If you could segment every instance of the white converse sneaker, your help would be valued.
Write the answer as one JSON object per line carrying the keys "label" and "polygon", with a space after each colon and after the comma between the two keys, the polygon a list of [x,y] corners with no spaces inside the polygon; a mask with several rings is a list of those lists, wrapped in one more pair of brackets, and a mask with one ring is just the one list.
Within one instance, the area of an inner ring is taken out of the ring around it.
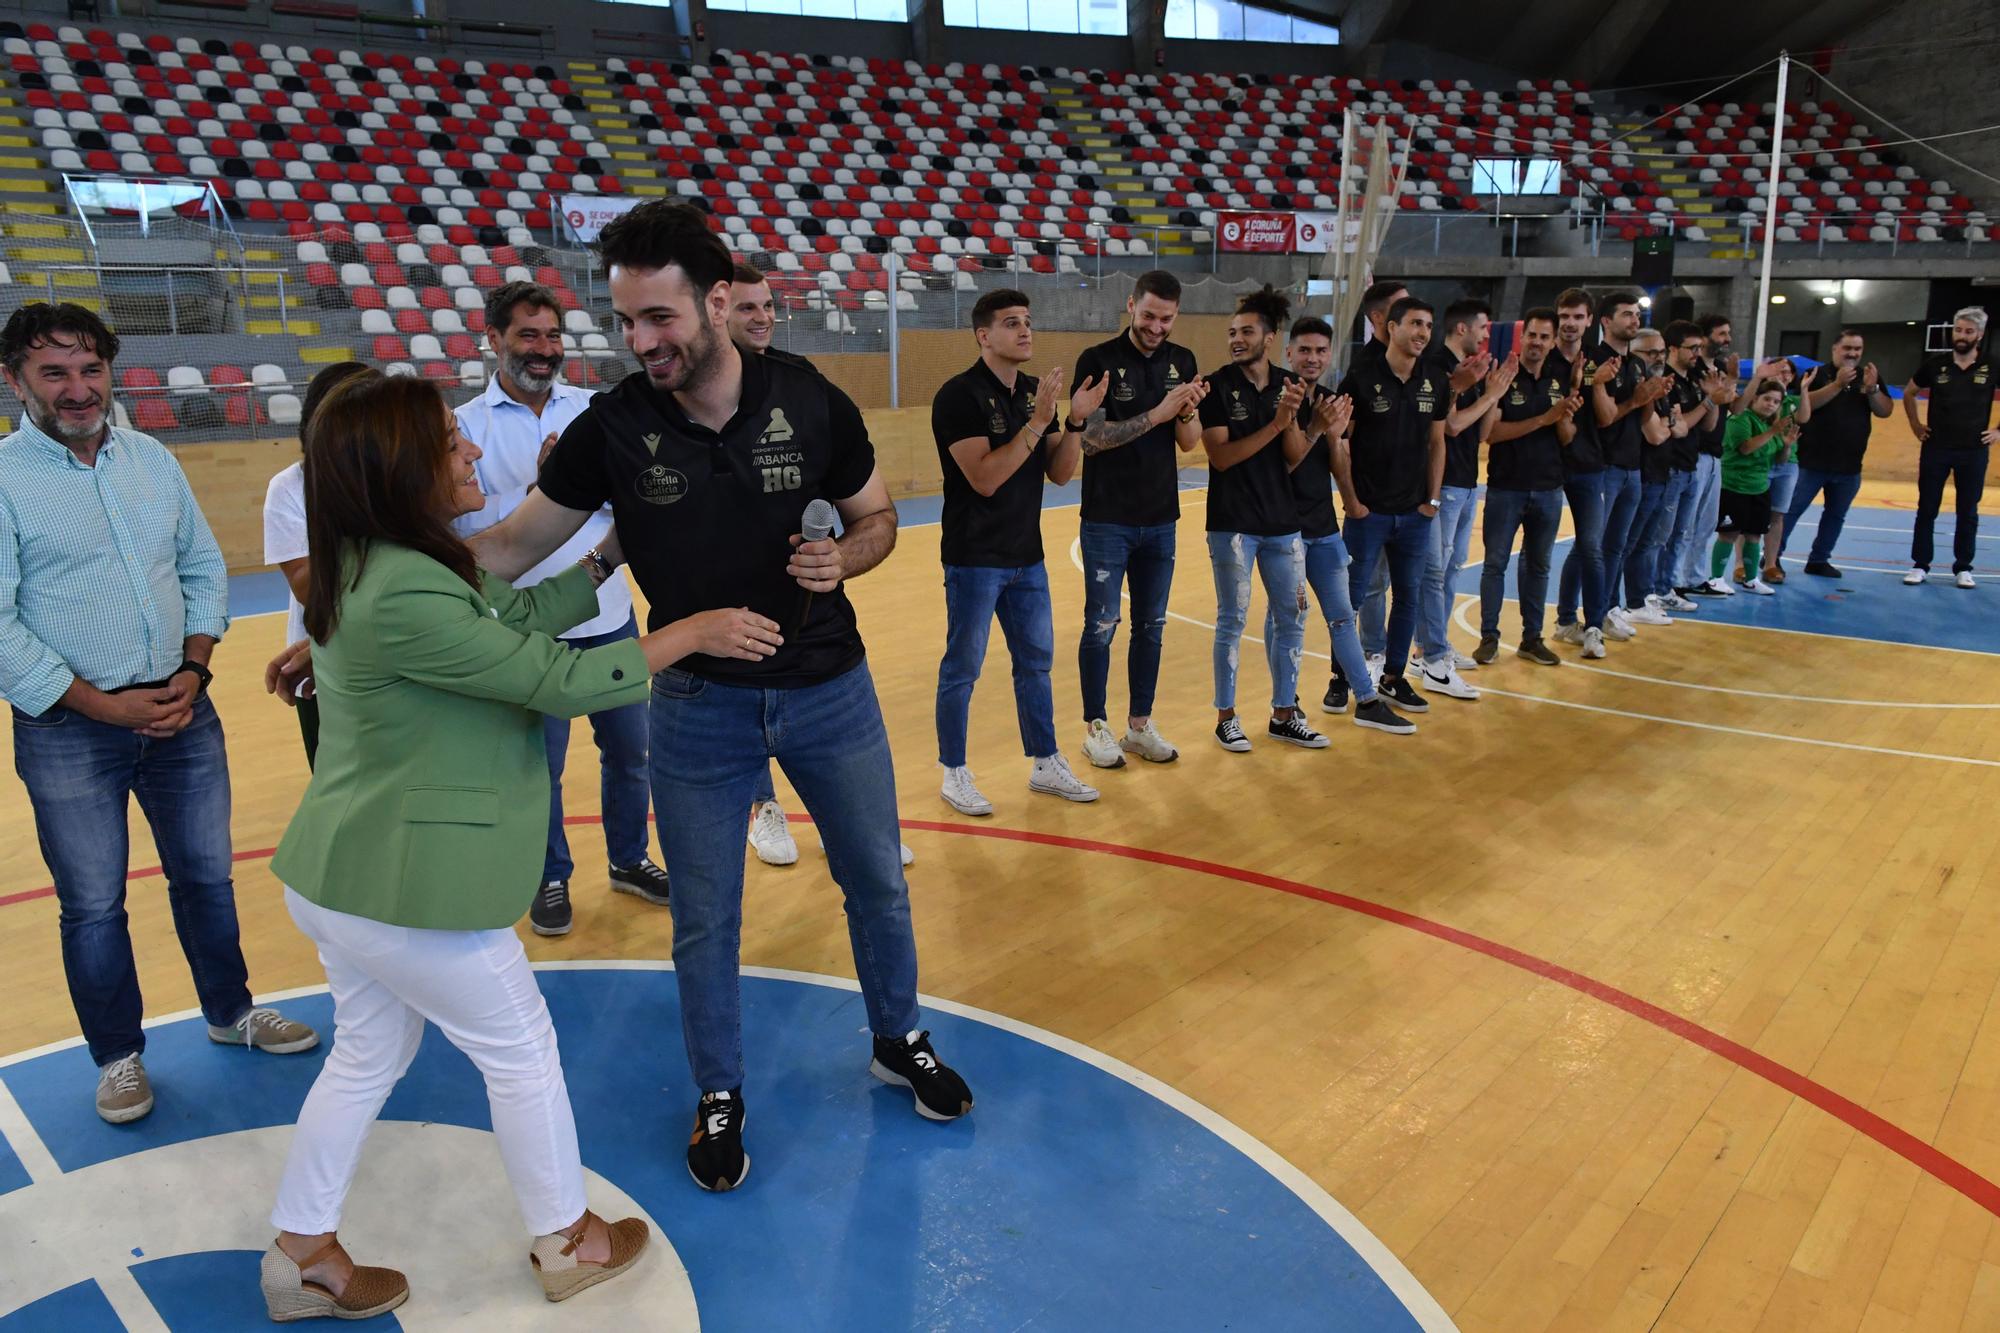
{"label": "white converse sneaker", "polygon": [[1976,579],[1971,571],[1965,570],[1957,573],[1954,580],[1956,588],[1971,590],[1976,589]]}
{"label": "white converse sneaker", "polygon": [[1744,591],[1758,595],[1769,596],[1775,594],[1776,589],[1767,583],[1759,576],[1750,580],[1742,585]]}
{"label": "white converse sneaker", "polygon": [[1036,758],[1033,762],[1028,785],[1031,791],[1058,796],[1071,802],[1088,803],[1099,799],[1100,792],[1077,778],[1061,754]]}
{"label": "white converse sneaker", "polygon": [[1625,621],[1631,625],[1642,625],[1661,626],[1673,624],[1672,618],[1656,605],[1657,599],[1649,598],[1647,604],[1639,608],[1628,608],[1623,614]]}
{"label": "white converse sneaker", "polygon": [[1926,580],[1928,572],[1924,567],[1914,567],[1903,576],[1902,581],[1906,586],[1915,586],[1923,584]]}
{"label": "white converse sneaker", "polygon": [[1141,728],[1129,728],[1119,743],[1121,749],[1152,763],[1166,763],[1175,761],[1178,757],[1178,750],[1164,739],[1149,718]]}
{"label": "white converse sneaker", "polygon": [[1426,690],[1461,700],[1478,700],[1481,691],[1465,682],[1446,658],[1436,663],[1427,663],[1422,670],[1422,683]]}
{"label": "white converse sneaker", "polygon": [[1596,628],[1585,630],[1583,635],[1582,656],[1588,659],[1602,659],[1606,657],[1603,633]]}
{"label": "white converse sneaker", "polygon": [[749,844],[761,862],[774,866],[790,866],[799,860],[799,852],[781,805],[774,799],[759,804],[753,813],[748,834]]}
{"label": "white converse sneaker", "polygon": [[1607,613],[1601,627],[1602,636],[1613,641],[1626,641],[1635,637],[1636,631],[1629,623],[1612,613]]}
{"label": "white converse sneaker", "polygon": [[1567,644],[1580,646],[1584,641],[1585,631],[1581,623],[1575,621],[1565,624],[1559,624],[1552,636],[1556,641]]}
{"label": "white converse sneaker", "polygon": [[1082,748],[1085,758],[1095,767],[1102,769],[1114,769],[1123,767],[1126,762],[1120,744],[1103,719],[1095,719],[1089,722],[1086,737]]}
{"label": "white converse sneaker", "polygon": [[961,813],[970,816],[990,816],[994,808],[978,789],[968,767],[961,766],[953,768],[945,768],[941,789],[941,794],[945,802]]}

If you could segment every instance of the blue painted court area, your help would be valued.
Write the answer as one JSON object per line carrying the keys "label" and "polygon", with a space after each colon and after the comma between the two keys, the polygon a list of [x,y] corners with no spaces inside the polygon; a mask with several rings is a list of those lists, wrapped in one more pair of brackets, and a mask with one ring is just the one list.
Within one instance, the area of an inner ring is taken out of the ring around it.
{"label": "blue painted court area", "polygon": [[[868,1076],[864,1010],[857,991],[800,980],[747,976],[743,982],[751,1175],[739,1192],[708,1196],[688,1180],[682,1156],[694,1097],[683,1060],[675,979],[664,970],[580,969],[540,974],[558,1029],[587,1165],[654,1217],[687,1270],[704,1329],[1408,1329],[1420,1326],[1403,1301],[1311,1203],[1227,1137],[1115,1073],[1020,1032],[932,1009],[926,1015],[940,1049],[968,1075],[980,1100],[969,1118],[941,1126],[915,1116],[908,1095]],[[40,1195],[81,1170],[115,1170],[139,1153],[291,1122],[322,1057],[258,1058],[210,1044],[198,1019],[151,1029],[147,1056],[159,1101],[151,1117],[128,1127],[105,1126],[90,1109],[93,1070],[79,1047],[0,1068],[0,1076],[65,1176],[0,1193],[0,1218],[32,1232]],[[255,1281],[257,1254],[218,1237],[211,1213],[266,1214],[271,1199],[223,1189],[186,1212],[188,1234],[114,1237],[139,1288],[169,1329],[267,1328]],[[469,1064],[432,1030],[383,1119],[487,1129],[484,1088]],[[97,1283],[86,1279],[25,1305],[19,1275],[0,1272],[0,1331],[118,1327]],[[428,1324],[447,1312],[421,1309],[425,1278],[418,1255],[407,1261],[416,1295],[400,1314]],[[285,1007],[330,1032],[330,999],[318,994]],[[522,1305],[509,1316],[534,1317],[542,1302],[526,1281],[494,1297]],[[449,1218],[451,1199],[425,1196],[407,1206]],[[346,1236],[359,1259],[385,1259],[357,1232]]]}

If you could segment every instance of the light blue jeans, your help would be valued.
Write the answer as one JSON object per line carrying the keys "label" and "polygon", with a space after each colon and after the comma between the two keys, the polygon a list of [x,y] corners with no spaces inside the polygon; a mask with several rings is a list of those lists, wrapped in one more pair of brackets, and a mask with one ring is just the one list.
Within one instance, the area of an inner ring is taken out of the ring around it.
{"label": "light blue jeans", "polygon": [[[1721,458],[1704,453],[1697,456],[1697,466],[1684,503],[1689,512],[1689,521],[1676,549],[1668,553],[1673,568],[1675,588],[1691,588],[1707,581],[1710,549],[1719,519],[1720,481]],[[1682,531],[1677,521],[1676,532]]]}
{"label": "light blue jeans", "polygon": [[1219,710],[1235,709],[1240,645],[1247,624],[1253,571],[1262,578],[1269,604],[1265,650],[1272,681],[1271,707],[1285,710],[1295,706],[1300,659],[1302,654],[1306,588],[1304,543],[1298,532],[1274,536],[1210,532],[1207,536],[1217,595],[1216,627],[1213,652],[1214,706]]}
{"label": "light blue jeans", "polygon": [[1452,651],[1447,630],[1455,603],[1455,589],[1458,572],[1467,560],[1480,489],[1447,487],[1441,489],[1439,510],[1432,527],[1430,552],[1423,583],[1422,654],[1425,660],[1450,660]]}
{"label": "light blue jeans", "polygon": [[[1331,636],[1331,651],[1338,674],[1347,680],[1359,703],[1365,703],[1376,697],[1376,691],[1368,675],[1351,596],[1349,569],[1351,558],[1338,532],[1324,537],[1303,539],[1306,580],[1317,600]],[[1265,636],[1267,644],[1275,640],[1275,623],[1267,613]]]}

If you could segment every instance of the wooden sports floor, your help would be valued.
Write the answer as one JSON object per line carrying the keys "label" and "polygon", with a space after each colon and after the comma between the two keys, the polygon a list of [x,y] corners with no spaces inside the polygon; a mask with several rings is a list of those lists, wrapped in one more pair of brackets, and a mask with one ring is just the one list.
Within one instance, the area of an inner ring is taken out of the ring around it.
{"label": "wooden sports floor", "polygon": [[[1596,667],[1534,668],[1508,655],[1468,678],[1489,692],[1476,704],[1437,699],[1415,738],[1390,738],[1326,717],[1332,748],[1307,753],[1260,740],[1251,755],[1225,754],[1209,737],[1212,594],[1198,490],[1187,493],[1157,719],[1184,754],[1178,764],[1098,774],[1103,801],[1078,807],[1027,792],[999,634],[974,704],[971,761],[997,811],[969,821],[938,800],[931,701],[945,623],[935,526],[908,525],[890,564],[852,587],[894,740],[925,992],[1049,1029],[1158,1077],[1261,1139],[1355,1212],[1466,1330],[2000,1329],[2000,613],[2000,582],[1906,590],[1882,572],[1850,572],[1847,592],[1907,593],[1971,634],[1975,650],[1842,637],[1844,608],[1799,574],[1779,593],[1825,633],[1698,622],[1648,629]],[[322,982],[313,953],[285,916],[266,861],[306,781],[293,720],[258,684],[282,620],[243,619],[219,650],[215,691],[230,739],[240,909],[254,987],[265,992]],[[19,785],[0,804],[0,919],[10,943],[0,983],[0,1054],[75,1035],[56,948],[56,912]],[[749,862],[745,962],[852,976],[844,918],[808,827],[800,865],[780,871]],[[668,915],[604,887],[600,834],[578,825],[577,931],[528,946],[536,960],[659,958],[669,953]],[[1057,629],[1059,734],[1082,772],[1073,645],[1082,615],[1073,508],[1044,514]],[[139,878],[130,905],[150,1014],[195,1004],[158,877]],[[576,729],[569,810],[595,814],[594,751]],[[1302,691],[1312,718],[1325,683],[1326,629],[1312,622]],[[1266,688],[1261,653],[1245,644],[1242,698],[1253,722]],[[1871,512],[1909,510],[1911,488],[1884,484],[1863,493]],[[1124,633],[1114,654],[1113,709],[1122,707]],[[133,867],[155,864],[135,816]],[[1460,575],[1461,612],[1476,589],[1477,569]]]}

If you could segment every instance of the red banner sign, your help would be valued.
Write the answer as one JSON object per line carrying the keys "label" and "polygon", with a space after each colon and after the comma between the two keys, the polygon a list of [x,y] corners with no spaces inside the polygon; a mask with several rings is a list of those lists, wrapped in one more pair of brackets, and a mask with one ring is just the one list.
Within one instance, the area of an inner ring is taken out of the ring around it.
{"label": "red banner sign", "polygon": [[1286,212],[1230,212],[1217,214],[1217,248],[1224,252],[1239,252],[1289,254],[1293,251],[1296,237],[1296,215]]}

